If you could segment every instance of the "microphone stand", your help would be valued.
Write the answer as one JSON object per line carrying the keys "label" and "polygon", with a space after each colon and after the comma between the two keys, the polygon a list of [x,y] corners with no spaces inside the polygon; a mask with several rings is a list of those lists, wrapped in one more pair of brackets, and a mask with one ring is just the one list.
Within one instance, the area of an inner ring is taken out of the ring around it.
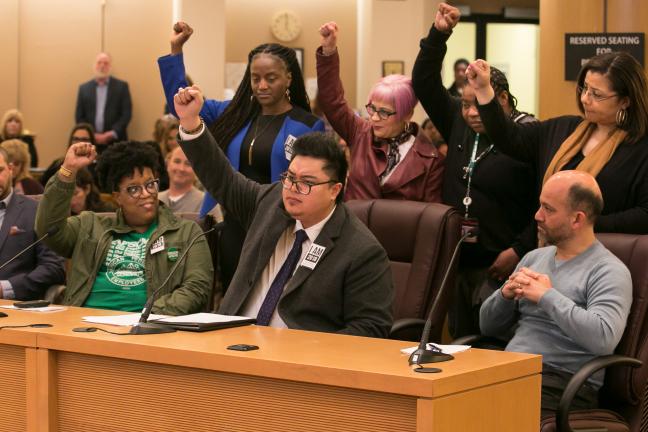
{"label": "microphone stand", "polygon": [[421,373],[435,373],[441,370],[437,368],[424,368],[421,364],[442,362],[454,359],[452,355],[443,353],[440,349],[434,347],[430,350],[427,346],[431,330],[433,313],[437,310],[441,295],[446,284],[450,273],[454,266],[460,247],[466,238],[476,236],[475,228],[463,234],[456,245],[441,283],[440,288],[429,312],[418,348],[411,354],[408,361],[410,366],[415,365],[420,366],[413,371]]}
{"label": "microphone stand", "polygon": [[196,241],[200,238],[216,230],[220,230],[223,226],[217,223],[214,227],[197,235],[192,239],[187,247],[170,271],[167,277],[162,283],[151,295],[148,299],[145,305],[139,321],[136,325],[131,328],[128,334],[134,334],[138,335],[145,334],[158,334],[176,332],[175,328],[163,324],[150,322],[147,321],[151,312],[154,302],[162,288],[166,285],[180,264],[186,256]]}

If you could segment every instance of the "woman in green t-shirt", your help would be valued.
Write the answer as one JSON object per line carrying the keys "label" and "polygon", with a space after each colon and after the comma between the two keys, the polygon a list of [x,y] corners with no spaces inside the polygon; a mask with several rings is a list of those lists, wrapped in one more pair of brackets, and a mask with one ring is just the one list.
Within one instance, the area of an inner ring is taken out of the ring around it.
{"label": "woman in green t-shirt", "polygon": [[[179,218],[158,200],[159,168],[155,150],[147,143],[123,142],[110,146],[100,157],[96,170],[102,187],[112,191],[112,198],[118,206],[116,214],[102,214],[86,211],[77,216],[68,216],[77,172],[92,163],[97,157],[95,147],[88,143],[77,143],[70,146],[60,169],[48,182],[37,213],[36,230],[41,235],[55,227],[59,229],[45,240],[51,248],[71,260],[63,304],[129,311],[140,311],[153,291],[158,288],[191,240],[202,232],[195,222]],[[199,238],[155,301],[153,312],[174,315],[192,313],[202,310],[208,299],[213,279],[212,262],[206,239]]]}

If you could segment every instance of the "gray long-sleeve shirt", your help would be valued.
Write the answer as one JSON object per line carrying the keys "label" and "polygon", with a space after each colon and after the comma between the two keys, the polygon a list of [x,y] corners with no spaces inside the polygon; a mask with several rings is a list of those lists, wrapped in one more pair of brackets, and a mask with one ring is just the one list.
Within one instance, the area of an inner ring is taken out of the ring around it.
{"label": "gray long-sleeve shirt", "polygon": [[[483,335],[496,336],[504,334],[516,323],[520,324],[506,348],[507,351],[535,353],[543,355],[543,363],[573,374],[586,362],[594,357],[613,353],[623,334],[632,301],[632,283],[630,273],[626,266],[599,242],[595,241],[589,248],[579,255],[566,261],[556,259],[556,248],[552,246],[535,250],[524,256],[517,268],[526,267],[549,276],[553,287],[543,295],[537,305],[528,299],[508,300],[503,297],[500,290],[493,293],[482,306],[480,313],[480,327]],[[602,370],[590,379],[589,383],[597,388],[602,385],[604,374]]]}

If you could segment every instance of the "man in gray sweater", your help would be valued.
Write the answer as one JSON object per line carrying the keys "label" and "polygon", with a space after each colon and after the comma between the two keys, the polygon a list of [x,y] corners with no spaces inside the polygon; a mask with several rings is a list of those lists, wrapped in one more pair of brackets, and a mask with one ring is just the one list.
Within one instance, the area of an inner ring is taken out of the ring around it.
{"label": "man in gray sweater", "polygon": [[[540,207],[536,214],[540,242],[549,246],[537,249],[525,255],[507,282],[487,299],[480,310],[480,327],[483,335],[502,336],[517,324],[514,335],[506,347],[507,351],[535,353],[543,355],[542,415],[550,414],[557,408],[562,392],[572,375],[586,362],[594,357],[613,353],[623,334],[632,301],[632,283],[630,274],[625,265],[595,238],[593,226],[603,207],[601,192],[594,178],[588,173],[577,171],[563,171],[554,175],[545,183],[540,196]],[[596,406],[598,390],[603,382],[604,372],[600,371],[587,381],[575,398],[571,409],[584,409]]]}

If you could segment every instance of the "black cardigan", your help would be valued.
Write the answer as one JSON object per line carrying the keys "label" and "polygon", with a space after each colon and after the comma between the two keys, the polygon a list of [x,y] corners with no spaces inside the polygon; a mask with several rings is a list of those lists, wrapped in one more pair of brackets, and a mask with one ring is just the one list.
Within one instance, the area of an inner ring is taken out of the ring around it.
{"label": "black cardigan", "polygon": [[[495,149],[478,163],[473,176],[470,212],[480,220],[479,247],[470,246],[462,249],[462,261],[476,265],[489,265],[502,250],[513,247],[520,258],[528,251],[535,248],[536,240],[533,229],[533,215],[537,209],[537,191],[535,187],[535,173],[531,164],[519,162]],[[460,99],[452,97],[442,83],[441,68],[446,49],[447,34],[439,32],[433,27],[427,37],[421,40],[420,49],[412,74],[414,90],[423,107],[448,144],[442,195],[443,202],[464,211],[462,201],[465,195],[467,183],[463,176],[463,168],[468,162],[476,133],[467,125],[462,116]],[[488,137],[484,135],[479,148],[489,143]]]}
{"label": "black cardigan", "polygon": [[[603,196],[604,208],[595,225],[595,231],[640,234],[648,234],[648,137],[643,137],[633,145],[622,141],[610,159],[596,177]],[[584,119],[577,116],[564,116],[533,124],[517,125],[510,121],[495,99],[489,103],[478,107],[483,123],[489,134],[501,151],[519,160],[531,163],[537,168],[537,187],[541,187],[545,171],[559,148]]]}

